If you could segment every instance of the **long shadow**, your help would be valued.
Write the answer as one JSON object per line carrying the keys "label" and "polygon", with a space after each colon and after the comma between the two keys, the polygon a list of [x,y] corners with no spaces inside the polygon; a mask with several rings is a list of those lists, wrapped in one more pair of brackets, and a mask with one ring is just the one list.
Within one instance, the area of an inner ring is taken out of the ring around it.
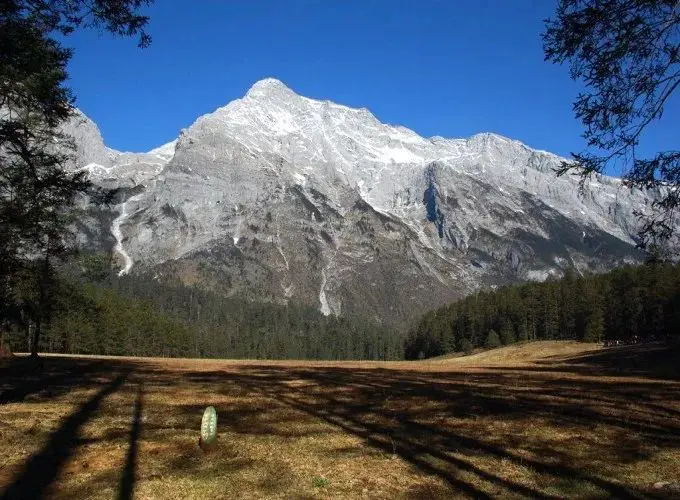
{"label": "long shadow", "polygon": [[[680,380],[680,346],[658,342],[654,343],[612,347],[570,357],[542,360],[537,363],[543,368],[555,371],[568,371],[588,375],[629,376],[635,376],[671,380]],[[555,366],[556,361],[565,365],[564,367]]]}
{"label": "long shadow", "polygon": [[138,389],[133,416],[132,426],[129,438],[129,445],[124,468],[120,483],[118,500],[127,500],[133,498],[134,488],[136,477],[136,472],[138,449],[138,442],[141,430],[141,420],[143,409],[143,387],[140,382]]}
{"label": "long shadow", "polygon": [[[151,386],[168,391],[187,382],[232,396],[250,396],[221,415],[221,425],[239,434],[273,434],[288,440],[324,432],[325,425],[291,431],[286,423],[300,417],[326,423],[355,436],[380,453],[395,455],[422,471],[446,480],[453,494],[484,498],[508,496],[553,499],[556,491],[569,497],[569,481],[599,497],[628,498],[656,497],[660,495],[642,485],[624,484],[608,478],[601,464],[604,456],[614,463],[634,463],[659,450],[680,451],[680,425],[677,419],[680,384],[668,381],[562,376],[551,367],[486,369],[472,372],[443,372],[331,367],[241,366],[225,370],[185,372],[178,377],[166,371],[132,363],[105,362],[75,363],[76,369],[68,372],[72,359],[60,366],[68,371],[67,379],[57,370],[50,370],[63,390],[97,382],[89,374],[104,375],[115,369],[136,373],[144,383],[139,385],[129,434],[127,456],[123,470],[111,479],[118,482],[118,499],[132,499],[135,487],[142,416],[155,408],[144,408],[144,393],[148,394]],[[80,443],[77,438],[78,428],[96,411],[103,397],[119,388],[123,380],[116,379],[65,421],[43,449],[32,458],[1,498],[40,498]],[[487,422],[508,423],[513,430],[536,422],[582,434],[577,452],[548,438],[500,430],[498,435],[487,435],[485,424],[475,425],[474,420],[487,417]],[[507,463],[531,476],[534,472],[554,486],[529,485],[490,467],[488,462],[485,456],[497,463]],[[199,414],[203,403],[198,401],[179,410],[187,418]],[[153,422],[144,425],[145,436],[155,427]],[[176,466],[190,468],[180,455]],[[581,375],[581,365],[575,366],[569,373]],[[163,418],[155,426],[166,429]],[[267,401],[280,402],[273,408]]]}
{"label": "long shadow", "polygon": [[[353,388],[360,393],[351,401],[342,402],[344,408],[359,413],[367,409],[367,401],[372,400],[381,403],[380,396],[402,398],[423,398],[446,406],[446,410],[450,415],[462,418],[488,416],[501,417],[506,420],[525,419],[529,415],[548,417],[564,424],[590,425],[594,423],[604,424],[640,436],[657,445],[680,445],[680,427],[675,410],[662,407],[649,401],[651,393],[670,402],[680,395],[680,386],[661,386],[657,383],[621,384],[582,380],[575,384],[571,380],[547,379],[536,376],[523,380],[520,387],[514,388],[511,380],[506,380],[499,374],[478,374],[443,373],[437,380],[422,373],[414,372],[406,376],[385,370],[351,370],[351,377],[345,368],[326,368],[310,370],[285,370],[291,377],[306,378],[329,387]],[[631,412],[629,405],[636,402],[640,407]],[[413,416],[418,412],[412,408],[408,413]],[[266,371],[259,369],[260,375]]]}
{"label": "long shadow", "polygon": [[97,411],[103,399],[120,388],[127,376],[121,374],[101,389],[76,411],[66,419],[58,430],[52,434],[45,446],[28,461],[13,483],[7,488],[0,499],[5,500],[34,499],[43,497],[49,486],[57,476],[65,463],[77,447],[77,437],[79,430]]}
{"label": "long shadow", "polygon": [[82,367],[74,365],[72,371],[59,371],[52,373],[44,369],[45,360],[40,360],[40,364],[30,358],[18,358],[0,372],[3,382],[0,388],[0,405],[5,404],[24,401],[28,396],[41,392],[49,387],[59,387],[66,384],[76,376]]}
{"label": "long shadow", "polygon": [[41,358],[37,361],[24,357],[19,357],[14,359],[7,365],[0,369],[0,405],[5,404],[24,401],[27,397],[44,392],[51,398],[71,391],[76,387],[91,387],[98,384],[98,377],[104,377],[108,378],[111,372],[122,372],[131,368],[129,364],[107,360],[96,360],[53,358]]}
{"label": "long shadow", "polygon": [[[593,443],[593,460],[598,460],[605,453],[622,462],[644,458],[643,448],[650,445],[675,450],[680,449],[679,430],[672,410],[662,413],[656,401],[675,401],[680,393],[680,385],[654,382],[636,384],[564,379],[536,374],[526,379],[519,373],[509,375],[493,372],[441,374],[334,368],[299,369],[253,366],[235,371],[188,373],[184,376],[195,383],[217,386],[221,382],[233,382],[355,435],[374,448],[398,455],[418,468],[446,480],[455,491],[483,499],[488,495],[460,477],[458,471],[468,472],[493,485],[499,490],[534,498],[553,498],[550,494],[534,489],[478,467],[470,459],[475,456],[486,455],[559,480],[574,480],[613,498],[638,498],[659,496],[651,491],[618,483],[590,470],[588,457],[574,463],[568,454],[538,441],[530,445],[531,457],[511,450],[484,437],[462,433],[431,423],[434,414],[466,419],[489,416],[497,420],[531,421],[536,416],[559,426],[567,425],[588,430],[599,424],[632,437],[624,447],[621,441]],[[384,403],[389,398],[406,403],[400,410],[390,410]],[[421,406],[420,401],[432,402],[436,408]],[[290,382],[301,380],[311,383],[301,386]],[[645,396],[648,392],[657,393],[654,398]]]}
{"label": "long shadow", "polygon": [[[385,428],[381,425],[370,424],[357,418],[353,418],[346,412],[338,413],[326,410],[320,410],[312,405],[301,403],[292,398],[279,396],[279,400],[298,410],[302,411],[364,439],[370,445],[385,452],[397,455],[424,471],[438,476],[443,479],[453,487],[477,498],[494,498],[473,485],[458,478],[449,471],[431,463],[426,459],[428,455],[441,461],[447,462],[458,469],[473,473],[483,479],[505,488],[515,493],[519,493],[534,498],[546,499],[561,498],[556,496],[546,495],[534,489],[503,478],[483,470],[464,460],[449,455],[429,446],[421,444],[414,440],[400,436],[395,432],[385,432]],[[261,390],[261,394],[272,396],[271,392]]]}
{"label": "long shadow", "polygon": [[[387,415],[374,405],[356,405],[349,407],[329,396],[325,396],[323,405],[304,404],[295,397],[296,389],[289,389],[293,396],[284,396],[283,391],[266,384],[258,386],[246,379],[241,382],[255,391],[283,402],[294,408],[314,416],[364,439],[369,444],[384,451],[395,453],[422,470],[437,475],[454,487],[477,498],[492,498],[487,494],[458,478],[445,468],[436,466],[425,459],[428,455],[440,461],[448,463],[456,469],[472,472],[479,477],[507,490],[534,498],[560,498],[514,482],[483,470],[469,462],[450,455],[443,450],[469,451],[472,455],[481,452],[514,462],[518,465],[531,467],[538,472],[589,482],[616,498],[627,499],[641,498],[641,494],[618,484],[592,476],[571,467],[549,464],[519,456],[480,440],[459,435],[413,421],[403,416]],[[368,413],[397,421],[389,433],[384,425],[367,421],[361,416]],[[422,445],[429,437],[431,442]]]}

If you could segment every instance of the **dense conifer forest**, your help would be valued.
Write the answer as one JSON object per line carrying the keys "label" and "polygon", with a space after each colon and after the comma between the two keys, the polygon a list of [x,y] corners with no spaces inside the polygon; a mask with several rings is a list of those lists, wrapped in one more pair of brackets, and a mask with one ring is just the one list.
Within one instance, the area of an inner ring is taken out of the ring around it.
{"label": "dense conifer forest", "polygon": [[568,272],[562,280],[512,286],[489,292],[481,292],[449,305],[425,314],[406,337],[404,354],[406,359],[425,358],[460,351],[470,351],[476,347],[493,347],[524,341],[570,339],[592,342],[611,340],[625,343],[664,339],[680,332],[680,265],[653,263],[637,267],[623,267],[606,274],[575,277],[574,272]]}
{"label": "dense conifer forest", "polygon": [[[251,301],[237,297],[228,297],[209,291],[159,280],[150,275],[114,276],[103,256],[82,255],[59,270],[51,319],[40,341],[40,351],[79,354],[212,358],[366,360],[420,359],[455,352],[469,352],[478,347],[491,348],[523,341],[566,339],[596,342],[610,340],[626,342],[662,339],[680,333],[680,265],[652,264],[636,267],[624,267],[603,275],[576,276],[569,271],[563,279],[539,283],[527,283],[476,294],[426,314],[409,330],[393,331],[361,318],[326,317],[310,306]],[[3,335],[2,343],[14,351],[29,351],[31,321],[23,322],[18,314],[13,324]]]}
{"label": "dense conifer forest", "polygon": [[[40,351],[79,354],[213,358],[285,359],[365,359],[380,360],[403,359],[403,335],[366,320],[326,317],[315,308],[302,305],[250,301],[236,297],[226,297],[206,290],[161,281],[149,275],[116,276],[111,274],[104,257],[81,255],[79,259],[60,269],[54,309],[50,322],[41,338]],[[6,336],[5,343],[14,351],[30,351],[28,330],[31,325],[17,321]]]}

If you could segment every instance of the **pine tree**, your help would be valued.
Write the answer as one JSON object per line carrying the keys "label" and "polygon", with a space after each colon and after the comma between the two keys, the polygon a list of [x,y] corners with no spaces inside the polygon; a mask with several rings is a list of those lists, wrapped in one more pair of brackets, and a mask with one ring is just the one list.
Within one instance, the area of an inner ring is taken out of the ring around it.
{"label": "pine tree", "polygon": [[542,312],[543,320],[542,338],[549,340],[558,338],[559,326],[559,307],[556,295],[555,285],[552,282],[543,288],[542,304],[543,308]]}
{"label": "pine tree", "polygon": [[500,336],[503,344],[508,345],[514,344],[516,342],[516,338],[513,325],[510,321],[506,321],[502,327]]}
{"label": "pine tree", "polygon": [[146,0],[102,0],[92,4],[84,0],[13,0],[4,2],[0,10],[0,106],[2,110],[0,121],[0,259],[0,318],[4,324],[18,299],[16,292],[19,278],[27,272],[34,276],[35,293],[25,309],[32,323],[31,355],[37,356],[42,331],[51,318],[54,301],[54,262],[63,254],[69,243],[67,238],[77,197],[89,193],[91,186],[84,172],[69,172],[66,168],[73,144],[60,131],[59,126],[72,116],[74,99],[65,84],[67,78],[66,67],[72,52],[63,48],[55,35],[68,35],[81,25],[102,27],[118,35],[140,34],[140,45],[146,45],[150,40],[143,30],[148,18],[134,13]]}
{"label": "pine tree", "polygon": [[604,333],[604,324],[603,313],[601,307],[595,307],[590,312],[586,320],[585,331],[583,337],[583,342],[599,342],[602,340]]}
{"label": "pine tree", "polygon": [[[680,151],[676,147],[642,159],[638,145],[649,126],[659,127],[666,106],[680,87],[680,74],[678,66],[680,19],[677,0],[560,0],[554,18],[547,21],[543,39],[546,60],[559,64],[569,63],[571,77],[586,84],[573,105],[576,117],[583,122],[587,151],[574,155],[574,161],[564,162],[558,174],[577,170],[581,175],[581,188],[593,173],[601,173],[614,164],[625,167],[624,184],[631,188],[658,189],[659,198],[652,203],[650,211],[638,214],[643,221],[639,235],[640,244],[656,252],[672,238],[678,226],[678,208],[680,204],[680,192],[677,188],[680,177]],[[670,127],[677,126],[672,118],[665,123]]]}
{"label": "pine tree", "polygon": [[521,343],[528,341],[529,338],[527,324],[526,320],[519,324],[518,332],[517,337],[517,341]]}
{"label": "pine tree", "polygon": [[486,339],[486,343],[485,344],[487,348],[495,348],[500,347],[501,343],[498,333],[494,330],[493,329],[489,331],[489,332]]}

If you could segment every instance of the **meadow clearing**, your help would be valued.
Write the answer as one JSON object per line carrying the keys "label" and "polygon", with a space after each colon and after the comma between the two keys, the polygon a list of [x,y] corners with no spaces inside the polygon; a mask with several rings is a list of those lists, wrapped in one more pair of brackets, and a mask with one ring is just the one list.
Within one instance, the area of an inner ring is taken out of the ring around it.
{"label": "meadow clearing", "polygon": [[[45,355],[42,370],[21,356],[0,361],[0,499],[9,498],[319,498],[672,498],[674,493],[653,488],[660,481],[680,481],[680,378],[677,371],[678,352],[656,344],[604,349],[597,345],[568,342],[537,342],[468,356],[412,362],[291,362],[148,359]],[[213,404],[218,412],[218,446],[207,454],[197,446],[203,408]]]}

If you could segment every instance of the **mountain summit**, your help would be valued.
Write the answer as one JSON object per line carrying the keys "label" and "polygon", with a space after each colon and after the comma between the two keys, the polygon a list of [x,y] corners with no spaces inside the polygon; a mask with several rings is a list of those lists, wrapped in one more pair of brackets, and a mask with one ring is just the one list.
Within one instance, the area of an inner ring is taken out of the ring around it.
{"label": "mountain summit", "polygon": [[275,78],[265,78],[255,83],[249,90],[246,95],[249,96],[265,95],[265,94],[282,92],[293,93],[293,91],[289,88],[282,82]]}
{"label": "mountain summit", "polygon": [[619,179],[601,176],[587,184],[585,194],[579,196],[576,181],[568,176],[557,178],[553,171],[564,159],[494,134],[479,134],[466,139],[425,138],[404,127],[383,124],[367,110],[302,97],[274,78],[257,82],[244,97],[197,119],[173,142],[144,154],[122,153],[106,149],[95,125],[84,118],[70,127],[82,151],[75,168],[87,168],[95,182],[121,189],[125,195],[112,213],[102,213],[88,225],[89,244],[116,251],[123,272],[147,272],[201,283],[229,294],[243,294],[256,300],[294,301],[316,306],[324,313],[371,317],[390,325],[401,326],[414,315],[472,291],[522,280],[541,280],[573,267],[579,272],[604,270],[642,257],[634,247],[635,210],[645,210],[654,193],[631,192],[622,187]]}

